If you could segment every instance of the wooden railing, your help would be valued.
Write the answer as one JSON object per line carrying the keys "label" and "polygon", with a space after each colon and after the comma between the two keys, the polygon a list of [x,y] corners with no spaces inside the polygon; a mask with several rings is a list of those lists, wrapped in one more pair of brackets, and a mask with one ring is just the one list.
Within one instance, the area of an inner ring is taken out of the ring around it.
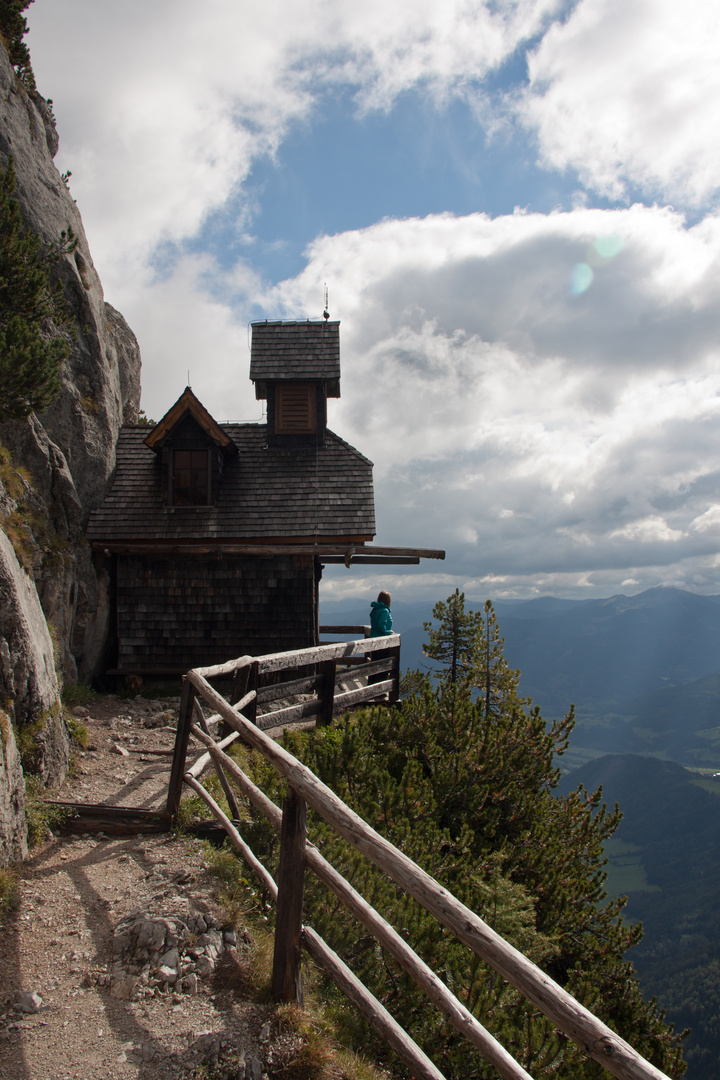
{"label": "wooden railing", "polygon": [[[248,657],[212,668],[191,670],[185,677],[168,809],[176,813],[183,783],[203,799],[277,905],[272,989],[277,1000],[302,1000],[300,958],[302,948],[319,964],[409,1067],[416,1080],[444,1080],[439,1070],[319,935],[302,923],[303,881],[306,866],[325,883],[367,930],[386,948],[459,1032],[508,1080],[532,1080],[528,1073],[479,1022],[393,928],[354,889],[305,838],[306,806],[311,807],[341,836],[437,918],[439,922],[511,984],[594,1059],[621,1080],[668,1080],[663,1074],[424,871],[366,823],[305,766],[267,735],[254,721],[266,718],[255,713],[262,690],[246,684],[252,676],[235,677],[256,663],[266,672],[283,670],[282,654],[255,659]],[[239,831],[239,813],[230,778],[280,834],[280,857],[277,883],[245,843]],[[224,749],[237,738],[262,754],[287,782],[288,792],[281,811],[250,779]],[[342,658],[360,658],[391,644],[390,637],[330,645],[291,654],[294,667],[340,663]],[[199,780],[211,762],[228,797],[232,821]],[[233,692],[244,691],[232,705],[209,683],[209,678],[233,676]],[[207,749],[188,769],[185,759],[190,733]],[[370,694],[398,692],[392,678],[364,687]],[[377,677],[379,661],[367,661],[366,666],[354,669]],[[219,741],[210,729],[223,723],[232,731]],[[201,701],[209,707],[213,715],[206,718]],[[271,714],[274,723],[287,708]]]}

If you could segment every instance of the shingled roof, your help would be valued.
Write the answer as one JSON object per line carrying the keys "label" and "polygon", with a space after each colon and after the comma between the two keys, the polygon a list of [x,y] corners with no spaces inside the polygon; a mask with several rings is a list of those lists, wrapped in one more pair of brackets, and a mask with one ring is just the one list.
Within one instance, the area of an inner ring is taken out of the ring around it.
{"label": "shingled roof", "polygon": [[256,383],[256,397],[266,397],[266,382],[280,380],[321,380],[326,383],[328,396],[339,397],[340,364],[339,321],[307,321],[300,322],[258,322],[252,324],[252,336],[250,378]]}
{"label": "shingled roof", "polygon": [[220,429],[232,439],[239,452],[225,460],[217,504],[209,507],[173,507],[163,504],[160,460],[146,444],[147,426],[129,426],[121,429],[117,450],[117,470],[113,486],[103,505],[91,514],[86,534],[91,543],[110,545],[121,542],[223,541],[244,540],[341,537],[371,539],[375,532],[372,462],[329,430],[322,445],[287,449],[267,445],[267,426],[255,424],[222,424]]}

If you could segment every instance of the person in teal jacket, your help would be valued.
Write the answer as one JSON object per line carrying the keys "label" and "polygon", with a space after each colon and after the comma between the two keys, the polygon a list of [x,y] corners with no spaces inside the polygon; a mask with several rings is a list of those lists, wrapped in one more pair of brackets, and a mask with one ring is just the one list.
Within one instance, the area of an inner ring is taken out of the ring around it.
{"label": "person in teal jacket", "polygon": [[377,601],[371,602],[370,622],[371,626],[371,637],[389,636],[393,631],[393,621],[390,609],[391,601],[391,596],[389,592],[385,591],[381,591],[378,595]]}

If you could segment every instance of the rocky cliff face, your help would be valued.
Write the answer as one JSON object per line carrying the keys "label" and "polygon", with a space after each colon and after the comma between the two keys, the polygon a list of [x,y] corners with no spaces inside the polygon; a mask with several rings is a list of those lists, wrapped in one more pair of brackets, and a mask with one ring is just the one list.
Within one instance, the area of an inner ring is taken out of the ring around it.
{"label": "rocky cliff face", "polygon": [[92,261],[79,211],[52,160],[59,140],[44,99],[28,95],[19,82],[4,50],[0,45],[0,163],[4,168],[12,154],[17,177],[16,193],[25,221],[45,242],[58,242],[61,232],[70,228],[79,240],[75,251],[63,259],[58,269],[74,318],[77,337],[62,373],[62,394],[42,416],[3,425],[0,439],[13,455],[13,463],[26,466],[58,539],[67,542],[63,567],[55,559],[51,574],[36,551],[32,571],[46,615],[55,627],[65,677],[90,680],[99,668],[108,609],[105,586],[82,542],[82,531],[90,511],[102,501],[114,468],[117,434],[122,422],[136,420],[140,397],[140,356],[137,341],[120,314],[104,301],[102,287]]}
{"label": "rocky cliff face", "polygon": [[[3,614],[0,618],[0,696],[10,703],[15,725],[34,725],[44,716],[37,769],[47,781],[60,781],[67,765],[67,738],[62,724],[56,723],[58,684],[51,669],[41,691],[38,672],[48,665],[48,625],[43,634],[29,633],[27,618],[18,614],[32,593],[53,633],[56,664],[64,679],[90,681],[100,669],[109,621],[108,573],[101,559],[95,561],[82,533],[90,511],[102,501],[114,471],[117,434],[123,422],[137,419],[140,396],[140,356],[137,341],[120,314],[104,301],[102,287],[91,258],[79,211],[52,160],[59,144],[54,122],[45,101],[22,87],[0,42],[0,166],[4,169],[12,156],[17,177],[16,194],[25,221],[46,243],[59,242],[61,232],[71,229],[79,243],[56,267],[74,318],[76,336],[61,375],[63,391],[46,413],[0,426],[0,442],[9,453],[0,452],[0,522],[25,568],[20,570],[5,536],[0,558]],[[4,741],[0,775],[0,805],[12,804],[6,777],[14,749]],[[5,854],[18,848],[5,829]],[[0,823],[0,864],[3,856],[3,828]]]}

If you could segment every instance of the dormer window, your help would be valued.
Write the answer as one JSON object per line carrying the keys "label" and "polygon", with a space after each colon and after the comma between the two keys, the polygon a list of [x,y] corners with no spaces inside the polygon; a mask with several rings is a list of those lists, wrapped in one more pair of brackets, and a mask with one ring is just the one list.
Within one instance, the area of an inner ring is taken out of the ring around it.
{"label": "dormer window", "polygon": [[173,507],[209,507],[217,504],[224,461],[237,453],[237,447],[231,437],[220,427],[195,396],[188,386],[179,399],[145,439],[145,444],[158,455],[164,506]]}
{"label": "dormer window", "polygon": [[275,429],[278,434],[305,434],[317,432],[317,411],[316,407],[317,391],[315,383],[303,382],[280,382],[276,384],[275,399]]}
{"label": "dormer window", "polygon": [[172,454],[172,471],[171,506],[207,506],[210,502],[211,481],[210,466],[210,456],[208,450],[173,449]]}

